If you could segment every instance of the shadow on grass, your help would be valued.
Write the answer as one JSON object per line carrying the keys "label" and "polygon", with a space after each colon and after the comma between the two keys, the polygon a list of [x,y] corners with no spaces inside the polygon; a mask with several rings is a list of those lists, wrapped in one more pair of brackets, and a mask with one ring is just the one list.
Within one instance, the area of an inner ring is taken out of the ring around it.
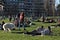
{"label": "shadow on grass", "polygon": [[16,34],[21,34],[25,32],[16,31],[12,31],[14,32],[10,32]]}
{"label": "shadow on grass", "polygon": [[24,32],[24,34],[35,36],[37,35],[41,35],[41,33],[30,32],[26,31],[28,32]]}
{"label": "shadow on grass", "polygon": [[43,22],[46,23],[57,23],[55,22]]}

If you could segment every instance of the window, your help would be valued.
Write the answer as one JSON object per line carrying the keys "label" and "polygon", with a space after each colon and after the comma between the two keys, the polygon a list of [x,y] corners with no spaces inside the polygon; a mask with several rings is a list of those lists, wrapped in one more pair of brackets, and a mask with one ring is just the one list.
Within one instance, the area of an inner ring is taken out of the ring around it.
{"label": "window", "polygon": [[19,3],[19,5],[24,5],[24,3]]}
{"label": "window", "polygon": [[11,1],[13,0],[9,0]]}
{"label": "window", "polygon": [[17,3],[12,3],[15,4]]}
{"label": "window", "polygon": [[15,1],[17,0],[12,0]]}
{"label": "window", "polygon": [[18,0],[21,1],[25,1],[23,0]]}

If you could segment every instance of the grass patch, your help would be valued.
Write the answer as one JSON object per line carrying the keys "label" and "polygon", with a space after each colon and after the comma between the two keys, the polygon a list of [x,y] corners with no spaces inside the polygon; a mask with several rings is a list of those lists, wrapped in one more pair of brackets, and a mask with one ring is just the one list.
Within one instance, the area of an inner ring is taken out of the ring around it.
{"label": "grass patch", "polygon": [[[53,35],[51,36],[47,35],[43,36],[38,35],[36,36],[29,35],[21,33],[15,33],[5,32],[2,30],[0,30],[0,40],[60,40],[60,27],[56,28],[54,28],[52,29],[53,33]],[[29,31],[35,30],[37,27],[41,27],[42,25],[46,28],[51,25],[56,25],[58,23],[49,23],[37,22],[32,22],[36,24],[37,25],[32,25],[31,27],[27,27],[25,28]],[[18,31],[17,29],[13,31],[12,29],[12,32],[22,32],[23,30],[23,28],[21,28],[21,31]],[[7,18],[6,20],[3,21],[8,22],[9,22]],[[0,22],[1,22],[1,21],[0,20]]]}

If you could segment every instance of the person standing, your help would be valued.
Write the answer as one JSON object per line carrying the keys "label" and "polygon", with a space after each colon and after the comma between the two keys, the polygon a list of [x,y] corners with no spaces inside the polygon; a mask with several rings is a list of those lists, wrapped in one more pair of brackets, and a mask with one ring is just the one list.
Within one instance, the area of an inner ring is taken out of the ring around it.
{"label": "person standing", "polygon": [[24,20],[24,12],[22,12],[18,15],[19,21],[19,30],[20,28],[21,23],[24,28],[25,31]]}

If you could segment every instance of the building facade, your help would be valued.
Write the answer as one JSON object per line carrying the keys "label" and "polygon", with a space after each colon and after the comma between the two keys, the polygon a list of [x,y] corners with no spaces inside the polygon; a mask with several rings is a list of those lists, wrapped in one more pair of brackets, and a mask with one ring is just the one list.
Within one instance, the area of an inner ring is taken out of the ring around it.
{"label": "building facade", "polygon": [[[30,16],[28,17],[34,16],[39,17],[43,15],[46,15],[44,16],[48,15],[52,15],[53,12],[52,11],[54,6],[55,8],[54,4],[55,4],[53,0],[5,0],[3,1],[4,3],[4,13],[8,15],[11,14],[15,15],[21,12],[22,11],[24,11],[26,16]],[[47,5],[48,5],[48,6],[47,7]]]}
{"label": "building facade", "polygon": [[19,9],[18,4],[18,0],[6,0],[2,1],[4,2],[4,11],[5,15],[12,15],[10,14],[15,15],[17,14],[19,10],[17,9]]}
{"label": "building facade", "polygon": [[34,9],[33,5],[33,3],[34,5],[33,0],[25,0],[24,5],[25,3],[25,12],[26,16],[32,17],[30,16],[32,16],[34,12],[32,11],[34,10],[33,7]]}
{"label": "building facade", "polygon": [[38,17],[43,16],[46,14],[46,13],[44,5],[45,5],[45,0],[34,0],[34,14],[35,12],[36,16],[40,16]]}

